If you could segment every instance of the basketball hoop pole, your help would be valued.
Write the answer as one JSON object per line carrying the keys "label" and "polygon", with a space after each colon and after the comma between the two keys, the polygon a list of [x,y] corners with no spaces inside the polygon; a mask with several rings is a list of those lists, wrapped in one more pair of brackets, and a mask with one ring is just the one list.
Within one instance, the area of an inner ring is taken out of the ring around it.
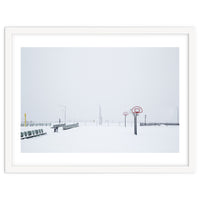
{"label": "basketball hoop pole", "polygon": [[134,117],[134,134],[137,135],[137,118],[138,114],[143,112],[143,111],[142,107],[136,106],[134,106],[131,110],[132,113]]}
{"label": "basketball hoop pole", "polygon": [[123,112],[125,122],[124,120],[124,124],[126,128],[126,118],[129,113],[127,112]]}
{"label": "basketball hoop pole", "polygon": [[134,134],[137,135],[137,113],[134,113]]}

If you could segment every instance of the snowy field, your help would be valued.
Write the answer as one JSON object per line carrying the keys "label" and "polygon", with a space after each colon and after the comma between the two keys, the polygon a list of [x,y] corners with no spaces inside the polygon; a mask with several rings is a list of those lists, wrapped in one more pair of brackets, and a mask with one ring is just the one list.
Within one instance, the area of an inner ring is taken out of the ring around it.
{"label": "snowy field", "polygon": [[42,128],[48,134],[41,136],[35,137],[28,139],[21,140],[21,151],[24,153],[107,153],[151,153],[172,153],[179,152],[179,126],[138,126],[138,135],[134,135],[133,127],[109,126],[85,126],[83,125],[79,127],[67,130],[62,130],[62,128],[59,128],[58,132],[54,133],[50,127],[31,127],[23,128],[22,126],[22,131],[26,129],[33,130]]}

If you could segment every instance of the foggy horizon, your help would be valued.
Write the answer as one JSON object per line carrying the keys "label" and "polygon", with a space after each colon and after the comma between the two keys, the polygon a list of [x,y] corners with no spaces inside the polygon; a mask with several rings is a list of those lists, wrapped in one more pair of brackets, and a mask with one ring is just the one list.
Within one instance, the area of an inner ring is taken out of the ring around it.
{"label": "foggy horizon", "polygon": [[[112,121],[123,121],[124,118],[122,114],[125,110],[129,112],[132,107],[137,105],[142,107],[144,111],[139,118],[142,122],[146,113],[148,122],[177,122],[177,110],[179,107],[179,48],[161,47],[146,47],[135,48],[125,47],[121,48],[107,47],[74,47],[58,48],[54,47],[50,48],[21,48],[21,120],[24,120],[24,113],[27,113],[27,121],[56,121],[60,118],[64,121],[64,112],[63,105],[66,105],[66,117],[67,121],[87,121],[98,120],[99,114],[99,106],[101,106],[101,110],[103,121],[107,120]],[[129,115],[126,121],[132,121],[133,117]]]}

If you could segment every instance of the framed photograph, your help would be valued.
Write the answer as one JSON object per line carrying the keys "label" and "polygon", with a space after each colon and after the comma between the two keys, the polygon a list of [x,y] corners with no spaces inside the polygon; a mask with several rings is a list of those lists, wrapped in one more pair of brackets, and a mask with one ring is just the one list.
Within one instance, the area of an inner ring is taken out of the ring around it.
{"label": "framed photograph", "polygon": [[194,78],[195,71],[194,64],[194,30],[190,27],[6,27],[5,32],[5,172],[14,173],[178,173],[193,172],[195,164],[195,128],[194,117],[195,113]]}

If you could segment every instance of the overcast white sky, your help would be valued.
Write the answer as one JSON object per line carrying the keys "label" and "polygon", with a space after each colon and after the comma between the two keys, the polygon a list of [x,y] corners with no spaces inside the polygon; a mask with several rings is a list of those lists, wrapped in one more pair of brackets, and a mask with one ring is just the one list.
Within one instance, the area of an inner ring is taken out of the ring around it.
{"label": "overcast white sky", "polygon": [[[161,121],[176,122],[177,118],[177,108],[179,105],[179,48],[83,48],[21,48],[21,116],[23,121],[25,111],[27,114],[27,121],[57,121],[59,117],[63,119],[63,108],[59,105],[66,105],[67,111],[67,120],[97,120],[99,105],[101,105],[103,120],[114,120],[116,121],[123,120],[122,112],[130,110],[133,106],[138,105],[143,107],[144,112],[140,117],[141,121],[146,113],[149,121]],[[132,120],[132,116],[129,116],[128,120]]]}

